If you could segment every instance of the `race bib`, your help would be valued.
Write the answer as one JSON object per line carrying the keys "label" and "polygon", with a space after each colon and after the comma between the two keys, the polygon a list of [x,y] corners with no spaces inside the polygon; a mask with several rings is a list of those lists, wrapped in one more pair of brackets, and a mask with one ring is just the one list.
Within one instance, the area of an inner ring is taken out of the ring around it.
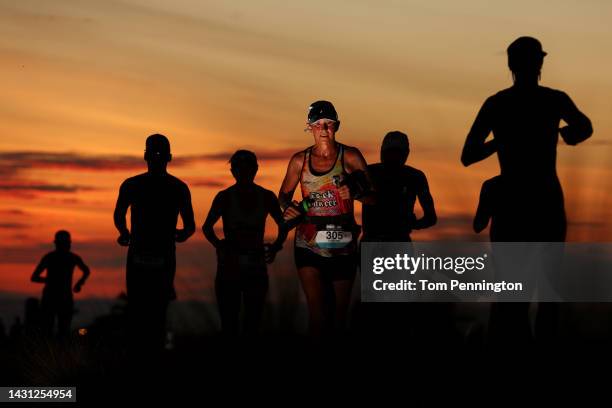
{"label": "race bib", "polygon": [[344,230],[338,227],[336,228],[328,228],[324,230],[317,231],[315,238],[316,244],[321,248],[342,248],[348,246],[352,241],[352,232]]}

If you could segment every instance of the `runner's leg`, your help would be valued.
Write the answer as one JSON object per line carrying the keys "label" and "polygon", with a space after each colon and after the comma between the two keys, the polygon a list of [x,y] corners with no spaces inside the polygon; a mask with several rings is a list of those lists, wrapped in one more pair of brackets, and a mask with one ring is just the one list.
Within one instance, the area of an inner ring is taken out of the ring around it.
{"label": "runner's leg", "polygon": [[58,309],[58,334],[60,338],[66,338],[70,335],[71,324],[73,313],[73,302],[66,302],[62,307]]}
{"label": "runner's leg", "polygon": [[346,323],[350,302],[353,283],[353,278],[348,280],[337,280],[333,282],[334,293],[335,297],[335,316],[334,314],[335,325],[334,329],[339,333],[343,333],[346,329]]}
{"label": "runner's leg", "polygon": [[250,335],[257,335],[260,328],[261,319],[265,303],[265,300],[268,288],[268,279],[267,275],[250,278],[244,289],[244,316],[245,320],[244,322],[245,334]]}
{"label": "runner's leg", "polygon": [[325,299],[321,277],[321,272],[319,269],[312,266],[304,266],[297,269],[305,295],[308,307],[309,315],[309,332],[311,336],[316,338],[320,337],[323,331]]}
{"label": "runner's leg", "polygon": [[237,336],[239,333],[239,318],[241,302],[241,291],[239,283],[240,282],[217,278],[215,282],[215,290],[221,323],[221,329],[224,335]]}

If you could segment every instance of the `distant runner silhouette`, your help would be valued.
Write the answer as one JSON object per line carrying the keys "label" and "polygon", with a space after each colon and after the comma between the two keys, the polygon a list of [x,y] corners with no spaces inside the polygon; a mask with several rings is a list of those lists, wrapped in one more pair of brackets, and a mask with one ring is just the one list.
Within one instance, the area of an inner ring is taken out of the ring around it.
{"label": "distant runner silhouette", "polygon": [[[73,312],[73,297],[72,292],[79,293],[90,274],[90,269],[79,256],[70,251],[71,247],[71,237],[69,231],[61,230],[56,232],[54,242],[56,249],[43,257],[32,274],[31,281],[44,284],[40,307],[43,329],[46,334],[52,335],[56,317],[58,322],[58,335],[63,338],[69,335]],[[72,286],[74,267],[77,266],[83,273],[82,277]],[[41,275],[46,269],[46,276]]]}
{"label": "distant runner silhouette", "polygon": [[[406,164],[410,151],[408,136],[400,131],[393,131],[386,134],[382,142],[380,153],[380,163],[368,164],[368,170],[376,191],[376,203],[362,205],[363,233],[362,242],[411,242],[411,231],[432,227],[438,221],[433,200],[425,174],[420,170]],[[360,308],[365,325],[364,330],[366,335],[378,338],[385,337],[385,341],[404,342],[407,335],[423,337],[434,329],[442,327],[441,317],[447,318],[449,313],[433,313],[438,311],[443,312],[441,305],[422,305],[414,303],[373,303],[361,303]],[[423,216],[418,220],[414,212],[417,200],[423,211]]]}
{"label": "distant runner silhouette", "polygon": [[[126,276],[131,345],[137,349],[160,349],[164,346],[167,307],[170,301],[176,298],[174,287],[174,278],[176,269],[175,242],[184,242],[195,232],[195,224],[189,188],[185,183],[168,173],[166,169],[172,158],[169,141],[164,135],[155,134],[147,137],[144,157],[148,168],[147,172],[127,179],[121,185],[114,213],[114,223],[120,234],[117,242],[123,246],[129,246],[127,258]],[[126,215],[129,207],[131,212],[131,230],[127,228]],[[183,228],[177,229],[178,214],[182,218]]]}
{"label": "distant runner silhouette", "polygon": [[[589,138],[593,132],[591,122],[575,105],[566,93],[538,85],[545,54],[539,41],[531,37],[520,37],[510,44],[507,50],[509,67],[513,75],[514,85],[488,98],[480,110],[466,139],[461,158],[462,163],[467,166],[497,153],[502,176],[484,182],[481,201],[474,224],[476,230],[485,229],[488,215],[493,219],[490,232],[492,241],[529,242],[564,242],[566,237],[566,219],[562,189],[556,173],[556,150],[559,134],[568,145],[575,145]],[[529,304],[509,304],[495,303],[492,309],[491,330],[501,329],[500,337],[518,336],[525,339]],[[558,306],[549,303],[540,305],[536,323],[536,336],[549,337],[554,330]],[[503,315],[508,324],[498,324],[497,315]],[[492,131],[494,139],[485,141]],[[562,119],[567,125],[559,128]],[[511,329],[512,324],[521,328]]]}
{"label": "distant runner silhouette", "polygon": [[[405,164],[410,152],[408,137],[400,131],[388,132],[384,138],[381,148],[381,163],[367,165],[373,183],[376,188],[377,196],[375,204],[363,204],[363,241],[396,242],[410,241],[410,234],[412,230],[424,229],[435,225],[437,218],[433,201],[425,174],[421,171]],[[414,207],[417,198],[425,215],[418,220],[414,213]]]}
{"label": "distant runner silhouette", "polygon": [[520,217],[515,211],[517,201],[509,190],[504,184],[504,176],[498,175],[485,181],[482,185],[477,208],[473,223],[474,232],[480,233],[490,224],[490,238],[492,242],[506,241],[507,242],[519,241],[519,239],[524,233]]}
{"label": "distant runner silhouette", "polygon": [[[271,263],[285,240],[287,235],[280,207],[276,195],[253,182],[258,169],[257,158],[253,152],[245,150],[238,150],[230,157],[231,171],[236,181],[234,185],[218,193],[215,198],[202,229],[206,238],[217,248],[218,264],[215,287],[223,334],[236,335],[240,332],[240,313],[242,300],[244,304],[244,334],[255,335],[259,330],[262,312],[268,287],[268,279],[266,263]],[[264,244],[265,221],[269,214],[278,226],[279,230],[276,240],[271,244]],[[224,239],[219,239],[216,235],[213,226],[221,217],[223,224]]]}

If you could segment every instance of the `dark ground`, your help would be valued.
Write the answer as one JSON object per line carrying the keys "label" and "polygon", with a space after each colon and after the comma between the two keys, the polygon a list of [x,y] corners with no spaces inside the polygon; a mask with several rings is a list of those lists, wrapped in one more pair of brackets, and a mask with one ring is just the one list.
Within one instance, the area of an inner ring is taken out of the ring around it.
{"label": "dark ground", "polygon": [[551,344],[489,344],[482,327],[461,321],[455,316],[444,325],[445,306],[439,306],[435,324],[413,326],[407,331],[387,330],[379,321],[366,324],[354,320],[352,330],[342,336],[315,343],[305,336],[283,331],[267,332],[258,338],[227,339],[217,334],[201,335],[178,334],[172,348],[159,353],[133,358],[127,350],[122,315],[110,315],[95,321],[84,336],[76,332],[65,342],[45,338],[34,332],[25,332],[6,339],[0,348],[0,385],[77,386],[78,405],[119,404],[127,401],[140,402],[176,401],[170,406],[199,405],[220,398],[226,403],[244,401],[250,404],[278,402],[287,405],[308,402],[323,404],[339,399],[344,405],[355,400],[362,406],[369,396],[377,406],[386,406],[391,400],[401,401],[403,406],[553,406],[570,404],[578,406],[610,406],[609,387],[598,383],[609,378],[611,356],[610,337],[602,334],[564,332]]}

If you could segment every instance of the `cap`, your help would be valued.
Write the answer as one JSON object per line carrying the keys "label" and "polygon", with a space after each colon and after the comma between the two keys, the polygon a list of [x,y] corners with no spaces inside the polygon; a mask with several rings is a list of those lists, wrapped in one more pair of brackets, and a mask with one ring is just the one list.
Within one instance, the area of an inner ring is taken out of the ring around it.
{"label": "cap", "polygon": [[308,115],[308,122],[313,123],[321,119],[328,119],[338,121],[338,116],[336,111],[332,103],[328,101],[321,100],[313,103],[309,106]]}
{"label": "cap", "polygon": [[543,57],[547,55],[547,53],[543,49],[540,41],[535,38],[527,36],[523,36],[518,38],[509,45],[507,49],[507,53],[509,57],[520,56],[539,56]]}

